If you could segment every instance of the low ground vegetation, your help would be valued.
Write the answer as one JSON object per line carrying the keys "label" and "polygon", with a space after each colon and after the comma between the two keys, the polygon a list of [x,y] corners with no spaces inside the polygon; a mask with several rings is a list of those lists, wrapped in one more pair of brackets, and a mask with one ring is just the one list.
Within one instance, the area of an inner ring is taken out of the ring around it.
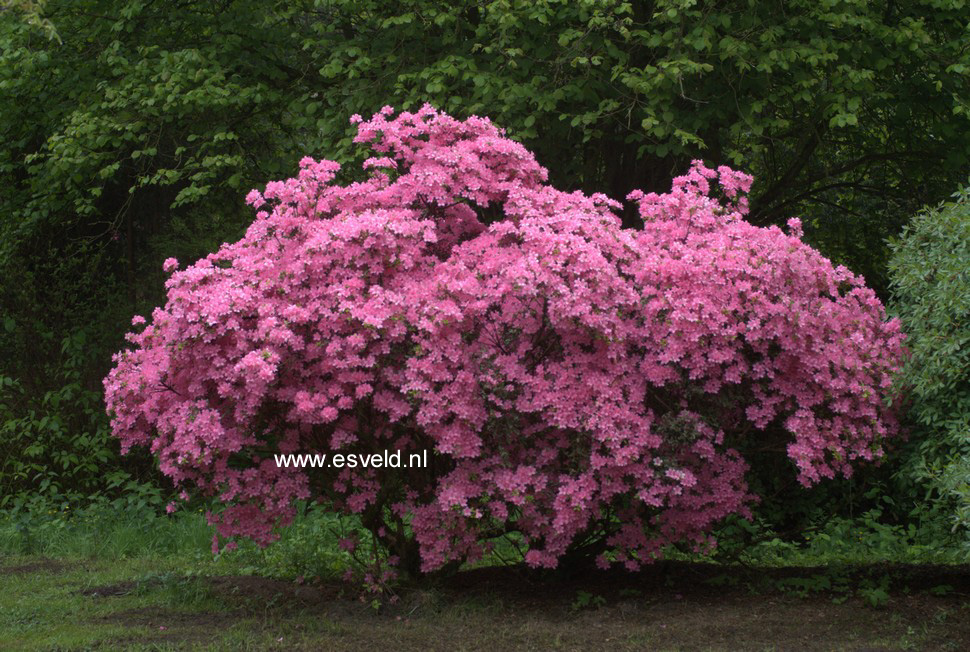
{"label": "low ground vegetation", "polygon": [[[251,543],[213,558],[210,551],[210,530],[198,508],[169,516],[100,506],[75,511],[8,515],[0,519],[0,648],[24,650],[132,649],[136,650],[319,649],[373,650],[392,642],[401,650],[643,649],[672,650],[963,650],[970,641],[970,568],[898,531],[862,521],[822,527],[800,544],[784,543],[764,532],[764,540],[733,561],[685,556],[650,566],[638,573],[593,571],[571,576],[539,572],[493,558],[434,581],[400,583],[382,593],[370,593],[343,579],[355,562],[338,544],[340,535],[355,525],[318,510],[305,510],[277,542],[262,550]],[[883,558],[873,554],[872,541],[882,541]]]}

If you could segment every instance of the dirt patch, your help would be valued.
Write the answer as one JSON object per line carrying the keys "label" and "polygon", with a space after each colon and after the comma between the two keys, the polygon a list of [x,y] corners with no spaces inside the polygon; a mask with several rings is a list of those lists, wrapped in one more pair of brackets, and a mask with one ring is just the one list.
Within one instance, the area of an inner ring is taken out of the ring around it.
{"label": "dirt patch", "polygon": [[127,595],[133,592],[138,585],[135,581],[126,581],[120,583],[89,588],[77,591],[77,594],[89,597],[107,597]]}
{"label": "dirt patch", "polygon": [[283,607],[288,605],[300,607],[319,606],[346,597],[346,586],[335,582],[322,584],[304,585],[292,582],[256,576],[213,576],[206,579],[208,587],[213,593],[226,599],[259,604],[261,609],[276,605]]}
{"label": "dirt patch", "polygon": [[[293,582],[255,576],[215,576],[206,579],[208,590],[213,597],[217,597],[222,604],[231,605],[249,614],[263,617],[272,612],[272,618],[296,617],[300,614],[311,613],[337,620],[352,619],[375,615],[375,610],[371,607],[370,600],[362,597],[359,591],[344,583],[336,581],[310,584],[298,584]],[[394,614],[398,614],[403,603],[398,598],[395,602]]]}
{"label": "dirt patch", "polygon": [[264,605],[271,603],[285,604],[294,602],[304,606],[315,605],[330,601],[341,596],[342,587],[338,584],[302,585],[292,582],[256,576],[215,576],[207,579],[208,586],[215,594],[230,598],[241,598],[254,601]]}
{"label": "dirt patch", "polygon": [[[203,583],[208,591],[225,602],[238,604],[242,607],[248,605],[261,611],[277,606],[281,608],[314,607],[345,597],[347,587],[338,583],[302,585],[293,582],[257,576],[240,575],[242,576],[219,576],[201,577],[197,580]],[[145,588],[161,586],[164,582],[158,578],[151,578],[146,580],[134,581],[123,581],[118,583],[79,589],[75,594],[95,598],[125,596]]]}
{"label": "dirt patch", "polygon": [[0,575],[26,574],[33,573],[61,573],[74,567],[76,565],[48,559],[41,559],[26,564],[0,567]]}
{"label": "dirt patch", "polygon": [[167,646],[176,645],[180,647],[211,642],[214,636],[245,617],[245,614],[234,612],[186,612],[154,607],[144,607],[119,611],[99,618],[96,622],[135,628],[146,628],[153,633],[110,639],[110,649],[122,649],[134,645],[141,646],[150,645]]}
{"label": "dirt patch", "polygon": [[144,607],[120,611],[101,617],[99,621],[135,627],[153,627],[169,629],[202,628],[223,628],[245,617],[245,613],[235,612],[186,612],[154,607]]}
{"label": "dirt patch", "polygon": [[[754,595],[786,595],[780,587],[788,580],[829,578],[832,583],[839,577],[848,588],[864,585],[867,580],[889,577],[892,594],[942,591],[953,599],[970,598],[970,565],[957,566],[907,565],[884,564],[840,567],[788,567],[773,569],[680,562],[658,562],[636,573],[630,573],[618,568],[605,571],[592,570],[569,575],[537,572],[521,567],[493,567],[464,571],[436,584],[437,589],[456,598],[500,596],[504,603],[521,608],[546,609],[574,605],[581,594],[589,595],[586,605],[581,597],[579,606],[597,606],[592,602],[596,596],[611,604],[628,601],[669,602],[706,600],[721,601]],[[822,589],[819,593],[832,597],[832,592]]]}
{"label": "dirt patch", "polygon": [[[640,573],[593,572],[566,577],[537,573],[521,568],[488,568],[462,572],[450,578],[401,586],[395,596],[382,596],[376,601],[337,581],[308,585],[257,576],[218,576],[198,579],[225,610],[181,611],[164,606],[119,610],[98,620],[143,630],[109,642],[115,646],[155,644],[185,646],[217,644],[228,628],[247,632],[254,649],[339,649],[366,652],[390,647],[405,651],[588,649],[777,650],[870,652],[909,649],[950,651],[970,648],[970,567],[890,567],[751,569],[662,562]],[[812,592],[802,597],[778,588],[780,580],[834,572],[861,580],[888,574],[893,577],[888,599],[876,609],[855,592]],[[133,582],[84,590],[87,596],[120,595],[136,588]],[[945,593],[932,590],[946,585]]]}

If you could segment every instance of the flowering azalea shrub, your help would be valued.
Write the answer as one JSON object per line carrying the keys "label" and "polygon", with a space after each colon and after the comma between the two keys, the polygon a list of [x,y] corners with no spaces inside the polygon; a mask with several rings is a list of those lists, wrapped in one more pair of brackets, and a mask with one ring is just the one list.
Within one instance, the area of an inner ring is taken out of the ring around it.
{"label": "flowering azalea shrub", "polygon": [[[426,571],[481,557],[495,537],[518,532],[527,564],[550,568],[577,551],[632,568],[655,559],[670,543],[708,548],[712,526],[728,514],[747,514],[754,497],[746,485],[746,450],[786,455],[803,485],[851,472],[853,461],[878,459],[895,425],[882,401],[902,354],[900,329],[861,280],[800,241],[800,224],[792,219],[789,233],[744,222],[750,177],[727,168],[709,169],[698,162],[665,195],[632,193],[645,224],[641,230],[621,229],[616,200],[556,190],[532,155],[483,117],[460,121],[426,106],[416,113],[384,111],[359,124],[356,140],[374,150],[362,181],[335,184],[338,163],[303,159],[299,175],[248,195],[257,215],[244,238],[182,270],[169,259],[168,303],[139,325],[104,384],[112,425],[124,448],[149,445],[175,484],[219,496],[226,508],[212,517],[223,540],[243,536],[267,544],[292,517],[295,501],[315,499],[356,515],[404,569]],[[430,450],[427,468],[277,468],[274,453],[366,452]]]}

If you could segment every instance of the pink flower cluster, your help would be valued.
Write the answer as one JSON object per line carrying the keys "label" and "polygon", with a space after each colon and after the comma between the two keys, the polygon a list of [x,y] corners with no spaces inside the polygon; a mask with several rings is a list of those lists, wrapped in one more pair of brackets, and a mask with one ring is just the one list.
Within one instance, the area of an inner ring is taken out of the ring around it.
{"label": "pink flower cluster", "polygon": [[[169,260],[168,303],[134,334],[104,384],[113,428],[124,446],[149,445],[174,483],[219,496],[227,508],[212,517],[223,538],[245,536],[267,544],[292,517],[294,501],[313,498],[358,515],[394,556],[419,556],[424,572],[481,556],[494,537],[517,531],[525,542],[527,563],[550,568],[579,543],[599,539],[599,562],[637,568],[674,542],[709,547],[711,527],[728,514],[746,514],[751,501],[742,451],[787,453],[803,485],[850,471],[852,461],[877,459],[896,426],[882,400],[902,355],[902,335],[863,281],[801,242],[798,220],[790,221],[790,235],[744,222],[749,175],[696,163],[665,195],[632,193],[646,224],[642,230],[621,230],[615,200],[555,190],[530,152],[483,118],[454,119],[427,106],[413,114],[386,109],[359,124],[357,140],[373,149],[362,182],[334,184],[338,163],[303,159],[299,175],[246,197],[258,212],[245,237],[181,271]],[[432,451],[429,469],[277,469],[272,454],[300,451],[378,452],[388,449]]]}

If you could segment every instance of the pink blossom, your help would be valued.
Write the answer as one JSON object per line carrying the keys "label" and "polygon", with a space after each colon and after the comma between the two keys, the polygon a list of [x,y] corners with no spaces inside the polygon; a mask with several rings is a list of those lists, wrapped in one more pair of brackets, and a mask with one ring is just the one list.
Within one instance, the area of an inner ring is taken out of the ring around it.
{"label": "pink blossom", "polygon": [[[883,399],[902,357],[902,334],[861,279],[801,242],[800,222],[789,222],[790,234],[745,222],[751,177],[723,166],[712,170],[698,161],[664,193],[630,193],[645,223],[641,230],[622,230],[616,202],[602,195],[563,192],[547,184],[547,172],[523,146],[509,139],[485,117],[460,121],[426,106],[413,113],[384,108],[369,120],[352,117],[372,170],[350,185],[335,185],[336,163],[303,158],[298,175],[246,196],[258,213],[243,238],[178,272],[175,259],[166,260],[168,300],[116,358],[104,385],[113,430],[125,449],[146,445],[178,488],[218,497],[226,508],[209,517],[217,531],[213,550],[244,536],[266,545],[294,518],[296,502],[327,495],[334,510],[381,515],[372,525],[373,534],[393,548],[401,533],[415,537],[425,571],[481,557],[495,528],[520,532],[532,566],[552,567],[588,533],[606,525],[606,550],[596,563],[636,568],[660,556],[671,542],[709,550],[713,526],[729,514],[747,515],[755,498],[747,486],[746,450],[784,449],[793,476],[806,485],[852,471],[852,464],[879,458],[897,426]],[[312,451],[328,445],[366,453],[428,449],[430,469],[279,469],[270,452]],[[385,569],[374,569],[371,582],[385,582]]]}

